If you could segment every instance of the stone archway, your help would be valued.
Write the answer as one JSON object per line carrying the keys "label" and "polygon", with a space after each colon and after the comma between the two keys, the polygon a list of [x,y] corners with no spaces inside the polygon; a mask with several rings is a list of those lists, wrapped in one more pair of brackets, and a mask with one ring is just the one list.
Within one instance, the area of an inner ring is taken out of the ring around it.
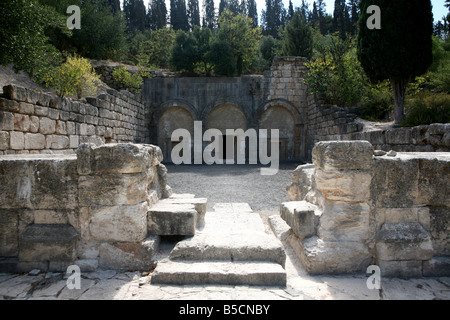
{"label": "stone archway", "polygon": [[163,153],[164,160],[171,161],[171,152],[173,148],[178,142],[172,142],[171,137],[172,133],[177,129],[184,129],[188,130],[192,138],[194,134],[194,119],[190,112],[186,109],[182,107],[177,106],[173,106],[164,110],[159,118],[158,125],[158,145],[161,149]]}
{"label": "stone archway", "polygon": [[[231,147],[234,148],[234,159],[236,155],[236,144],[237,142],[236,137],[227,139],[226,133],[226,129],[241,129],[245,131],[247,128],[247,120],[245,114],[239,108],[234,105],[230,104],[223,104],[214,108],[208,115],[206,119],[206,129],[217,129],[221,131],[223,136],[220,149],[221,151],[220,157],[227,160],[226,155],[227,154],[226,150]],[[228,144],[227,141],[231,141]]]}
{"label": "stone archway", "polygon": [[268,106],[260,116],[259,121],[259,129],[268,129],[269,133],[271,129],[279,129],[279,141],[280,139],[279,149],[280,161],[286,160],[290,160],[295,159],[295,119],[293,113],[283,106],[278,104],[273,104],[275,105]]}

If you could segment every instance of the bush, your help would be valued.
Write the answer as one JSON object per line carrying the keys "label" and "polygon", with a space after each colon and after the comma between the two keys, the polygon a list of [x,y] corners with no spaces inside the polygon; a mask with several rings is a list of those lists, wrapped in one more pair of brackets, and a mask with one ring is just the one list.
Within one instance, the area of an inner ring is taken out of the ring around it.
{"label": "bush", "polygon": [[405,105],[406,117],[401,123],[402,126],[410,127],[420,125],[426,125],[434,123],[450,123],[450,94],[427,94],[423,93],[406,101]]}
{"label": "bush", "polygon": [[389,81],[385,80],[377,85],[375,85],[368,89],[367,95],[362,98],[361,105],[359,112],[359,116],[364,119],[371,121],[383,121],[389,120],[389,114],[394,110],[394,105],[392,89],[390,85]]}
{"label": "bush", "polygon": [[149,77],[149,73],[142,69],[139,69],[138,73],[133,74],[126,69],[126,67],[122,67],[114,70],[112,75],[113,75],[114,80],[125,87],[130,91],[134,93],[138,92],[143,84],[144,80],[142,79],[145,77]]}
{"label": "bush", "polygon": [[56,67],[44,77],[44,83],[48,86],[54,88],[59,97],[76,95],[79,98],[95,95],[100,85],[100,76],[96,74],[88,60],[84,58],[75,56],[73,57],[68,56],[66,62],[60,66]]}

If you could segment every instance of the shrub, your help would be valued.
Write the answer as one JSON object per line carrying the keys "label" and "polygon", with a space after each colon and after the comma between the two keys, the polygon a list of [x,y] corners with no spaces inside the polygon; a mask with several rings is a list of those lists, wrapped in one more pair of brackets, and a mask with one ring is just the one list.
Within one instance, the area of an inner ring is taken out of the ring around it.
{"label": "shrub", "polygon": [[450,123],[450,94],[426,94],[422,93],[406,101],[406,118],[401,123],[402,126],[406,126],[408,127],[420,125],[426,125],[434,123]]}
{"label": "shrub", "polygon": [[67,57],[67,61],[60,66],[56,67],[44,77],[44,83],[48,86],[54,88],[60,97],[76,95],[79,98],[95,95],[100,85],[100,76],[96,74],[88,60],[84,58],[76,56],[72,57]]}
{"label": "shrub", "polygon": [[366,96],[364,96],[361,102],[361,106],[359,112],[359,116],[364,119],[371,121],[379,121],[388,120],[389,114],[393,111],[394,105],[392,89],[388,80],[382,82],[369,88]]}
{"label": "shrub", "polygon": [[112,75],[113,75],[114,80],[125,87],[130,91],[134,93],[138,92],[143,84],[144,80],[142,79],[145,77],[149,77],[149,73],[140,67],[138,73],[133,74],[126,69],[126,67],[121,67],[114,70]]}

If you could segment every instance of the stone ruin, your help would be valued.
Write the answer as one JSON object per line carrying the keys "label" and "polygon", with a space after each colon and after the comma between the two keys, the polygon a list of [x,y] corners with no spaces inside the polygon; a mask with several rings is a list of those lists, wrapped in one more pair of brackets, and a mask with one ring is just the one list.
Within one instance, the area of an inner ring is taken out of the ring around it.
{"label": "stone ruin", "polygon": [[[450,153],[415,153],[390,153],[375,151],[375,157],[373,147],[368,141],[332,141],[317,143],[312,152],[313,164],[307,164],[297,167],[293,173],[292,183],[286,188],[290,201],[281,204],[281,217],[289,226],[282,234],[294,248],[306,271],[312,274],[330,273],[335,274],[360,272],[364,274],[368,265],[377,265],[385,276],[419,277],[424,276],[450,276],[450,248],[449,244],[450,226]],[[276,226],[278,217],[272,217]]]}
{"label": "stone ruin", "polygon": [[[154,270],[151,282],[176,284],[211,283],[219,284],[286,285],[286,273],[284,267],[286,256],[281,240],[288,242],[294,249],[307,272],[313,274],[365,273],[369,265],[379,265],[383,276],[448,276],[450,269],[450,249],[448,242],[450,223],[449,173],[450,169],[450,153],[388,153],[375,151],[368,141],[330,141],[317,143],[312,152],[313,164],[300,165],[293,173],[292,183],[286,188],[290,201],[281,204],[280,214],[268,218],[274,232],[280,239],[267,233],[260,217],[246,204],[216,204],[215,211],[206,213],[207,199],[188,194],[173,194],[167,183],[167,171],[162,162],[162,153],[159,147],[146,144],[108,144],[100,146],[81,144],[75,155],[2,155],[0,159],[0,272],[27,272],[34,269],[63,272],[71,265],[78,265],[83,273],[98,269],[131,270]],[[162,236],[185,236],[175,246],[167,259],[157,262],[155,257]]]}
{"label": "stone ruin", "polygon": [[[155,268],[153,256],[160,240],[159,236],[176,234],[191,235],[204,215],[206,208],[206,199],[184,199],[182,195],[173,200],[171,188],[166,184],[167,170],[162,163],[162,152],[157,146],[129,144],[109,144],[97,147],[91,144],[82,144],[75,155],[8,155],[0,157],[0,266],[0,272],[25,272],[35,269],[54,271],[65,271],[69,265],[76,264],[83,271],[92,271],[98,268],[122,270],[142,270]],[[166,205],[171,203],[176,203],[171,207]],[[175,207],[177,211],[171,212]]]}

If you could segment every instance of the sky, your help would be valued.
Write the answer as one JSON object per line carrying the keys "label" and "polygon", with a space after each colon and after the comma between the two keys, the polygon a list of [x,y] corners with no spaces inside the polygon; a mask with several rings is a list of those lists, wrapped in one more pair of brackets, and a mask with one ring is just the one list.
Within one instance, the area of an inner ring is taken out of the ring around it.
{"label": "sky", "polygon": [[[433,13],[435,21],[441,20],[448,13],[448,9],[444,6],[445,0],[431,0],[433,7]],[[332,15],[333,13],[335,0],[324,0],[326,7],[326,12]],[[258,12],[261,13],[261,10],[265,8],[265,0],[256,0]],[[300,6],[303,0],[292,0],[294,8]],[[288,8],[289,0],[283,0],[285,8]],[[168,11],[170,7],[170,0],[166,0],[166,4]],[[307,0],[306,2],[310,4],[310,9],[312,9],[312,4],[314,0]],[[220,0],[214,0],[215,2],[216,9],[218,8]],[[152,0],[143,0],[148,8],[148,3]],[[203,3],[203,0],[199,0],[200,7]],[[123,0],[120,1],[123,3]]]}

